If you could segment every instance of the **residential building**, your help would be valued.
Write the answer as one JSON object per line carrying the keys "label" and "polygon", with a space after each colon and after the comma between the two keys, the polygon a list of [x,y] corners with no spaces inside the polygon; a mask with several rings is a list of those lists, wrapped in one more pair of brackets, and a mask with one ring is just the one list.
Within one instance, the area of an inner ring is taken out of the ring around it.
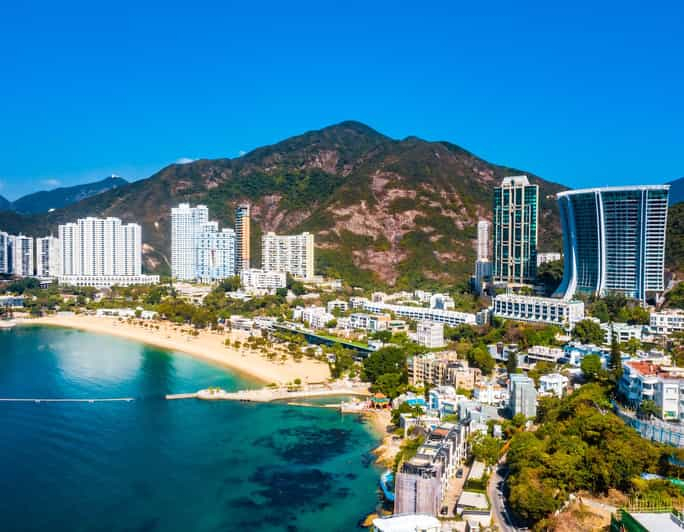
{"label": "residential building", "polygon": [[662,311],[651,313],[650,318],[650,328],[653,333],[664,335],[669,335],[675,332],[679,332],[684,331],[684,311],[676,309],[670,309]]}
{"label": "residential building", "polygon": [[645,327],[642,325],[632,325],[625,323],[615,322],[617,323],[601,323],[600,326],[604,333],[604,344],[609,345],[611,344],[613,335],[615,335],[618,343],[625,343],[631,339],[642,340],[644,336],[644,331]]}
{"label": "residential building", "polygon": [[643,301],[649,296],[662,293],[664,289],[664,266],[669,185],[647,185],[641,186],[608,187],[566,191],[557,194],[564,240],[564,276],[556,294],[567,300],[573,298],[576,292],[599,296],[614,292]]}
{"label": "residential building", "polygon": [[371,332],[388,330],[388,326],[391,319],[389,315],[380,315],[380,316],[363,313],[352,313],[349,317],[349,323],[351,328],[366,330]]}
{"label": "residential building", "polygon": [[294,309],[293,319],[300,319],[314,329],[324,329],[330,321],[335,320],[335,316],[326,311],[326,308],[321,306],[311,306],[307,307]]}
{"label": "residential building", "polygon": [[8,243],[10,263],[10,273],[16,276],[23,277],[29,277],[34,275],[34,238],[22,235],[9,235]]}
{"label": "residential building", "polygon": [[492,273],[492,263],[487,260],[478,260],[475,264],[475,272],[473,278],[473,288],[477,294],[482,294],[486,287],[487,282],[491,279]]}
{"label": "residential building", "polygon": [[36,276],[40,278],[45,278],[58,277],[61,272],[60,249],[60,242],[58,238],[50,236],[36,239]]}
{"label": "residential building", "polygon": [[120,219],[111,217],[104,219],[89,217],[59,226],[59,259],[61,263],[60,274],[58,280],[60,284],[106,288],[114,285],[155,284],[159,282],[159,276],[142,275],[142,264],[141,227],[136,224],[122,224]]}
{"label": "residential building", "polygon": [[375,313],[384,313],[389,312],[401,317],[411,319],[417,321],[431,321],[446,324],[452,326],[465,323],[475,325],[477,319],[475,314],[455,311],[451,310],[433,309],[408,305],[402,305],[379,302],[372,302],[365,298],[361,298],[351,297],[350,301],[352,308],[363,308],[365,311]]}
{"label": "residential building", "polygon": [[517,285],[532,283],[536,277],[536,266],[539,200],[539,186],[530,183],[527,176],[505,177],[499,187],[495,187],[493,207],[494,223],[494,242],[493,279],[494,283],[503,283]]}
{"label": "residential building", "polygon": [[474,387],[473,392],[473,399],[479,403],[487,405],[502,405],[508,401],[508,394],[507,390],[499,386],[494,381],[490,380],[488,381],[483,381]]}
{"label": "residential building", "polygon": [[172,277],[178,280],[194,281],[197,277],[197,265],[196,242],[205,225],[209,222],[208,208],[204,205],[193,207],[186,203],[182,203],[177,207],[171,209],[171,269]]}
{"label": "residential building", "polygon": [[246,289],[275,291],[277,289],[286,287],[286,275],[284,272],[270,271],[269,272],[259,269],[253,269],[244,269],[240,271],[241,284]]}
{"label": "residential building", "polygon": [[346,312],[349,306],[347,302],[343,300],[336,300],[338,299],[327,302],[327,312],[332,313],[335,311]]}
{"label": "residential building", "polygon": [[241,204],[236,207],[235,220],[236,248],[236,269],[238,273],[243,270],[251,268],[250,255],[250,206],[247,204]]}
{"label": "residential building", "polygon": [[5,232],[0,231],[0,274],[9,274],[11,269],[10,256],[9,239],[10,235]]}
{"label": "residential building", "polygon": [[568,386],[569,380],[566,376],[558,373],[550,373],[552,374],[542,375],[539,380],[539,390],[540,394],[552,394],[558,397],[562,397],[564,394]]}
{"label": "residential building", "polygon": [[279,235],[269,232],[262,236],[262,269],[269,271],[282,271],[303,279],[310,279],[314,277],[314,236],[307,232],[297,235]]}
{"label": "residential building", "polygon": [[455,304],[454,299],[450,296],[443,294],[439,293],[435,293],[430,296],[429,303],[429,309],[450,310],[455,308]]}
{"label": "residential building", "polygon": [[417,331],[415,337],[416,342],[421,345],[430,349],[435,348],[440,348],[445,346],[444,335],[444,325],[441,323],[426,321],[421,321],[417,323]]}
{"label": "residential building", "polygon": [[490,256],[489,249],[490,222],[486,220],[479,220],[477,228],[477,261],[489,261]]}
{"label": "residential building", "polygon": [[513,374],[510,376],[509,389],[509,405],[512,415],[522,414],[527,418],[533,418],[536,416],[537,402],[537,392],[534,385],[534,380],[527,376],[522,374]]}
{"label": "residential building", "polygon": [[6,295],[4,296],[0,296],[0,308],[23,308],[24,306],[25,296]]}
{"label": "residential building", "polygon": [[556,365],[564,355],[564,351],[562,348],[558,348],[536,345],[538,346],[531,346],[527,351],[526,359],[528,363],[533,364],[540,362],[548,362]]}
{"label": "residential building", "polygon": [[659,365],[649,361],[639,360],[629,360],[623,363],[623,372],[618,384],[618,393],[636,409],[644,399],[654,401],[658,411],[658,417],[664,420],[684,420],[684,369],[680,368]]}
{"label": "residential building", "polygon": [[519,348],[517,344],[505,344],[502,342],[494,344],[488,344],[488,350],[489,354],[498,362],[507,362],[511,356],[518,356]]}
{"label": "residential building", "polygon": [[423,444],[418,449],[414,457],[404,462],[397,473],[395,484],[395,497],[394,514],[416,513],[431,515],[438,515],[443,497],[447,490],[450,479],[454,477],[459,464],[466,458],[467,444],[467,433],[464,426],[446,423],[437,427],[427,435]]}
{"label": "residential building", "polygon": [[584,303],[580,301],[510,294],[502,294],[496,296],[493,301],[493,314],[497,317],[516,320],[552,324],[572,329],[575,323],[584,319]]}
{"label": "residential building", "polygon": [[557,252],[537,252],[537,265],[538,267],[543,264],[558,261],[560,261],[562,257],[561,253]]}
{"label": "residential building", "polygon": [[459,360],[457,352],[445,352],[429,353],[408,358],[408,370],[409,382],[417,387],[426,383],[432,386],[451,386],[471,390],[481,382],[482,374],[478,368],[471,368],[466,360]]}
{"label": "residential building", "polygon": [[196,262],[195,267],[195,278],[201,282],[208,283],[228,278],[236,275],[236,237],[233,229],[225,228],[219,232],[218,222],[208,222],[202,225],[195,241]]}

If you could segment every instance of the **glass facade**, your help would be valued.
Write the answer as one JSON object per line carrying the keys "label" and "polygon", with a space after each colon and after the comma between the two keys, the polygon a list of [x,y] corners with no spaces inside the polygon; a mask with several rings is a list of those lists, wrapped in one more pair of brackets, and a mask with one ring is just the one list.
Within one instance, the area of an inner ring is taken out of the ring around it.
{"label": "glass facade", "polygon": [[493,205],[494,221],[494,252],[493,273],[494,281],[521,284],[533,282],[536,277],[536,268],[539,190],[538,185],[531,185],[526,176],[505,177],[501,185],[495,188]]}
{"label": "glass facade", "polygon": [[569,299],[578,291],[590,294],[601,295],[616,291],[634,299],[645,300],[647,293],[663,292],[664,286],[664,261],[668,195],[669,185],[657,186],[612,187],[563,192],[558,195],[564,242],[564,277],[557,294]]}

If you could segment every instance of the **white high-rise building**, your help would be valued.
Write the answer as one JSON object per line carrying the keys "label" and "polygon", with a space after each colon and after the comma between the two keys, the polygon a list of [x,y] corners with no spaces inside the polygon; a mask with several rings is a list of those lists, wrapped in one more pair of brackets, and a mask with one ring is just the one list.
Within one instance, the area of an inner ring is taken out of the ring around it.
{"label": "white high-rise building", "polygon": [[172,232],[171,254],[172,272],[173,277],[180,280],[194,280],[197,276],[197,264],[196,241],[204,226],[209,220],[208,208],[202,204],[192,208],[188,203],[181,203],[178,207],[172,208],[171,214]]}
{"label": "white high-rise building", "polygon": [[58,238],[50,236],[36,239],[36,276],[40,278],[58,277],[61,273],[60,250],[60,242]]}
{"label": "white high-rise building", "polygon": [[205,283],[210,283],[216,280],[226,279],[236,274],[236,235],[233,229],[226,228],[220,231],[217,222],[207,222],[203,227],[196,240],[196,279]]}
{"label": "white high-rise building", "polygon": [[106,219],[90,217],[59,226],[59,258],[61,265],[59,283],[80,286],[108,287],[114,285],[155,284],[160,280],[158,276],[142,275],[142,262],[141,227],[135,223],[123,225],[120,219],[111,217]]}
{"label": "white high-rise building", "polygon": [[16,236],[10,235],[8,239],[9,246],[9,255],[11,258],[10,271],[13,275],[23,277],[34,276],[34,238],[21,235]]}
{"label": "white high-rise building", "polygon": [[9,235],[5,232],[0,231],[0,274],[10,274],[9,253]]}
{"label": "white high-rise building", "polygon": [[477,261],[489,261],[489,248],[490,222],[486,220],[479,220],[477,228]]}
{"label": "white high-rise building", "polygon": [[274,271],[290,273],[291,275],[305,279],[311,279],[314,275],[314,236],[307,232],[297,235],[278,235],[270,232],[262,237],[262,270],[267,271]]}

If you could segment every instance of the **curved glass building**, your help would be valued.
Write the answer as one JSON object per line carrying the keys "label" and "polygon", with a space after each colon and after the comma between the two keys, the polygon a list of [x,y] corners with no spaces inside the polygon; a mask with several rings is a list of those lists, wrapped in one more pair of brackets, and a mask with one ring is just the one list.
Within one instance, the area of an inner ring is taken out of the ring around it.
{"label": "curved glass building", "polygon": [[664,291],[664,263],[669,185],[610,187],[568,191],[557,194],[562,226],[564,250],[564,277],[555,295],[570,300],[576,292],[601,296],[611,292],[619,292],[628,297],[644,301],[648,293],[658,293]]}

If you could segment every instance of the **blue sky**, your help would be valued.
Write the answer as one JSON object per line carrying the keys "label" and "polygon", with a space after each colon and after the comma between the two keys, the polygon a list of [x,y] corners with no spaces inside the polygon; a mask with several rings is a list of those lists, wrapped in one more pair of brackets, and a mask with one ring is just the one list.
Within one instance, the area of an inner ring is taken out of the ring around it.
{"label": "blue sky", "polygon": [[396,2],[348,0],[343,2],[131,3],[5,3],[0,12],[0,194],[12,199],[31,191],[87,181],[115,173],[130,179],[144,178],[177,159],[227,157],[306,131],[348,119],[359,120],[397,139],[411,135],[454,142],[491,161],[518,167],[573,187],[665,182],[684,175],[684,5],[680,2],[574,2],[561,6],[554,2]]}

